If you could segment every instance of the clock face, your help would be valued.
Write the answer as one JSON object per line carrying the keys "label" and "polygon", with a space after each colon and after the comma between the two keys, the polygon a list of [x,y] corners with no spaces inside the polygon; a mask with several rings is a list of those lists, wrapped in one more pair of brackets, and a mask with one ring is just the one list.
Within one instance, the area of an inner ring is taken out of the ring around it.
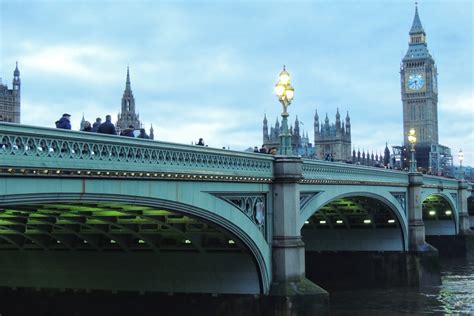
{"label": "clock face", "polygon": [[418,73],[413,73],[408,76],[408,88],[411,90],[419,90],[423,88],[425,84],[425,80],[422,74]]}

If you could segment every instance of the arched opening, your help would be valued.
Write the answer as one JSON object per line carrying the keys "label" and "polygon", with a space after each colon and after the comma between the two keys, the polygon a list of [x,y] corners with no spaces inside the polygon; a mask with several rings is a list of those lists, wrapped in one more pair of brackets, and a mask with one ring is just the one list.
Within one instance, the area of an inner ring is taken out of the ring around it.
{"label": "arched opening", "polygon": [[428,236],[457,235],[455,215],[454,209],[447,199],[441,195],[435,194],[428,196],[422,203],[423,220],[425,227],[425,235]]}
{"label": "arched opening", "polygon": [[49,199],[34,202],[0,206],[0,270],[6,271],[0,281],[0,286],[34,288],[70,289],[180,293],[210,293],[259,294],[263,292],[259,263],[247,241],[230,229],[186,211],[186,206],[181,207],[176,203],[127,201],[126,196],[121,203],[119,197],[112,198],[110,203],[105,196],[96,201],[82,198],[79,202],[61,198],[56,201]]}
{"label": "arched opening", "polygon": [[470,228],[473,229],[474,229],[474,196],[470,196],[468,199],[467,203],[468,211],[470,222]]}
{"label": "arched opening", "polygon": [[328,203],[316,211],[305,223],[301,231],[305,245],[307,250],[316,251],[401,251],[405,250],[403,232],[401,227],[400,220],[396,213],[388,205],[377,199],[369,197],[359,196],[349,196],[336,199]]}
{"label": "arched opening", "polygon": [[394,206],[381,198],[365,196],[345,196],[336,198],[317,210],[305,223],[301,231],[302,237],[305,244],[306,276],[315,283],[329,290],[352,287],[356,284],[368,287],[376,287],[394,285],[407,285],[410,279],[405,272],[401,270],[404,266],[406,250],[402,216],[396,211]]}

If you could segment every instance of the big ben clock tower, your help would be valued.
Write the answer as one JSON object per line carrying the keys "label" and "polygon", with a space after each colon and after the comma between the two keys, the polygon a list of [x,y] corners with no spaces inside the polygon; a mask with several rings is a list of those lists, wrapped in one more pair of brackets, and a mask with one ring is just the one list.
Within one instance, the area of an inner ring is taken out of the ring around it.
{"label": "big ben clock tower", "polygon": [[421,23],[418,12],[418,8],[416,7],[413,23],[409,33],[410,37],[408,51],[403,59],[400,71],[401,79],[401,95],[403,106],[403,121],[404,143],[405,146],[409,145],[407,136],[410,129],[415,129],[417,137],[417,147],[422,151],[430,152],[430,146],[438,144],[438,128],[437,105],[438,100],[437,81],[437,71],[435,62],[428,50],[426,40],[426,35]]}

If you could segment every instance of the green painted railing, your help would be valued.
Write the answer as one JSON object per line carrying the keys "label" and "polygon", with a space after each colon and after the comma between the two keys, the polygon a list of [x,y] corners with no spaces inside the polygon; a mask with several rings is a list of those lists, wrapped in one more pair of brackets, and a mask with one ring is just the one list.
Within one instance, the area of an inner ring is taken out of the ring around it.
{"label": "green painted railing", "polygon": [[304,159],[302,169],[304,178],[303,183],[351,183],[372,184],[404,186],[408,186],[408,174],[405,172],[390,170],[379,168],[361,166],[350,164],[334,162],[330,162],[319,160],[310,160]]}
{"label": "green painted railing", "polygon": [[434,187],[446,189],[457,189],[458,187],[458,180],[456,179],[447,178],[432,176],[425,175],[423,178],[423,182],[425,187]]}
{"label": "green painted railing", "polygon": [[[196,146],[168,143],[157,141],[102,134],[48,128],[7,123],[0,123],[0,168],[42,168],[46,170],[81,170],[81,172],[100,171],[114,172],[118,171],[162,173],[164,177],[189,176],[204,177],[212,180],[217,175],[219,179],[232,180],[269,181],[273,175],[273,160],[271,156]],[[233,178],[222,178],[222,176],[230,176]]]}

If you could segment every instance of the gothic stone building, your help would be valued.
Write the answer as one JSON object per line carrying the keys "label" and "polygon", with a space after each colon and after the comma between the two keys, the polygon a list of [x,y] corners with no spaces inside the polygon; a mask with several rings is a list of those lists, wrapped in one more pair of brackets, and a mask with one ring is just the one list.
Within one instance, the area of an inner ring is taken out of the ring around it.
{"label": "gothic stone building", "polygon": [[3,85],[0,81],[0,121],[18,123],[20,123],[20,113],[21,103],[20,94],[21,88],[20,74],[17,62],[13,75],[13,80],[12,89],[8,89],[8,85]]}
{"label": "gothic stone building", "polygon": [[444,168],[452,159],[449,148],[438,144],[438,115],[437,111],[438,97],[437,77],[438,75],[435,63],[427,48],[426,35],[421,23],[418,12],[418,8],[416,7],[414,19],[409,34],[410,38],[407,52],[402,60],[400,72],[401,92],[401,96],[403,107],[403,122],[404,144],[405,148],[409,147],[408,136],[409,130],[413,128],[416,133],[417,140],[415,148],[418,166],[427,170],[431,169],[435,174],[444,164]]}
{"label": "gothic stone building", "polygon": [[345,125],[341,120],[339,112],[337,109],[335,124],[330,124],[326,113],[324,124],[319,125],[319,117],[317,111],[315,112],[314,121],[314,144],[316,151],[317,158],[338,161],[348,161],[352,160],[351,155],[351,126],[349,114],[347,113],[345,120]]}
{"label": "gothic stone building", "polygon": [[[336,161],[348,161],[352,160],[351,153],[351,127],[349,114],[346,115],[345,123],[341,122],[339,112],[337,109],[335,124],[330,124],[327,115],[324,124],[319,125],[319,117],[316,110],[314,118],[314,147],[309,141],[308,133],[300,132],[300,122],[297,116],[293,127],[292,125],[290,130],[293,153],[305,157],[333,160]],[[281,127],[277,118],[275,126],[268,129],[268,122],[266,116],[264,116],[263,125],[263,144],[267,149],[279,147],[279,136],[281,132]]]}
{"label": "gothic stone building", "polygon": [[[142,125],[139,119],[139,115],[135,111],[135,101],[131,87],[129,68],[127,67],[126,83],[124,92],[122,97],[121,104],[121,111],[118,115],[118,119],[116,125],[117,132],[119,133],[130,126],[132,126],[136,129],[142,128]],[[153,126],[151,126],[149,135],[150,139],[154,139],[154,133]]]}

